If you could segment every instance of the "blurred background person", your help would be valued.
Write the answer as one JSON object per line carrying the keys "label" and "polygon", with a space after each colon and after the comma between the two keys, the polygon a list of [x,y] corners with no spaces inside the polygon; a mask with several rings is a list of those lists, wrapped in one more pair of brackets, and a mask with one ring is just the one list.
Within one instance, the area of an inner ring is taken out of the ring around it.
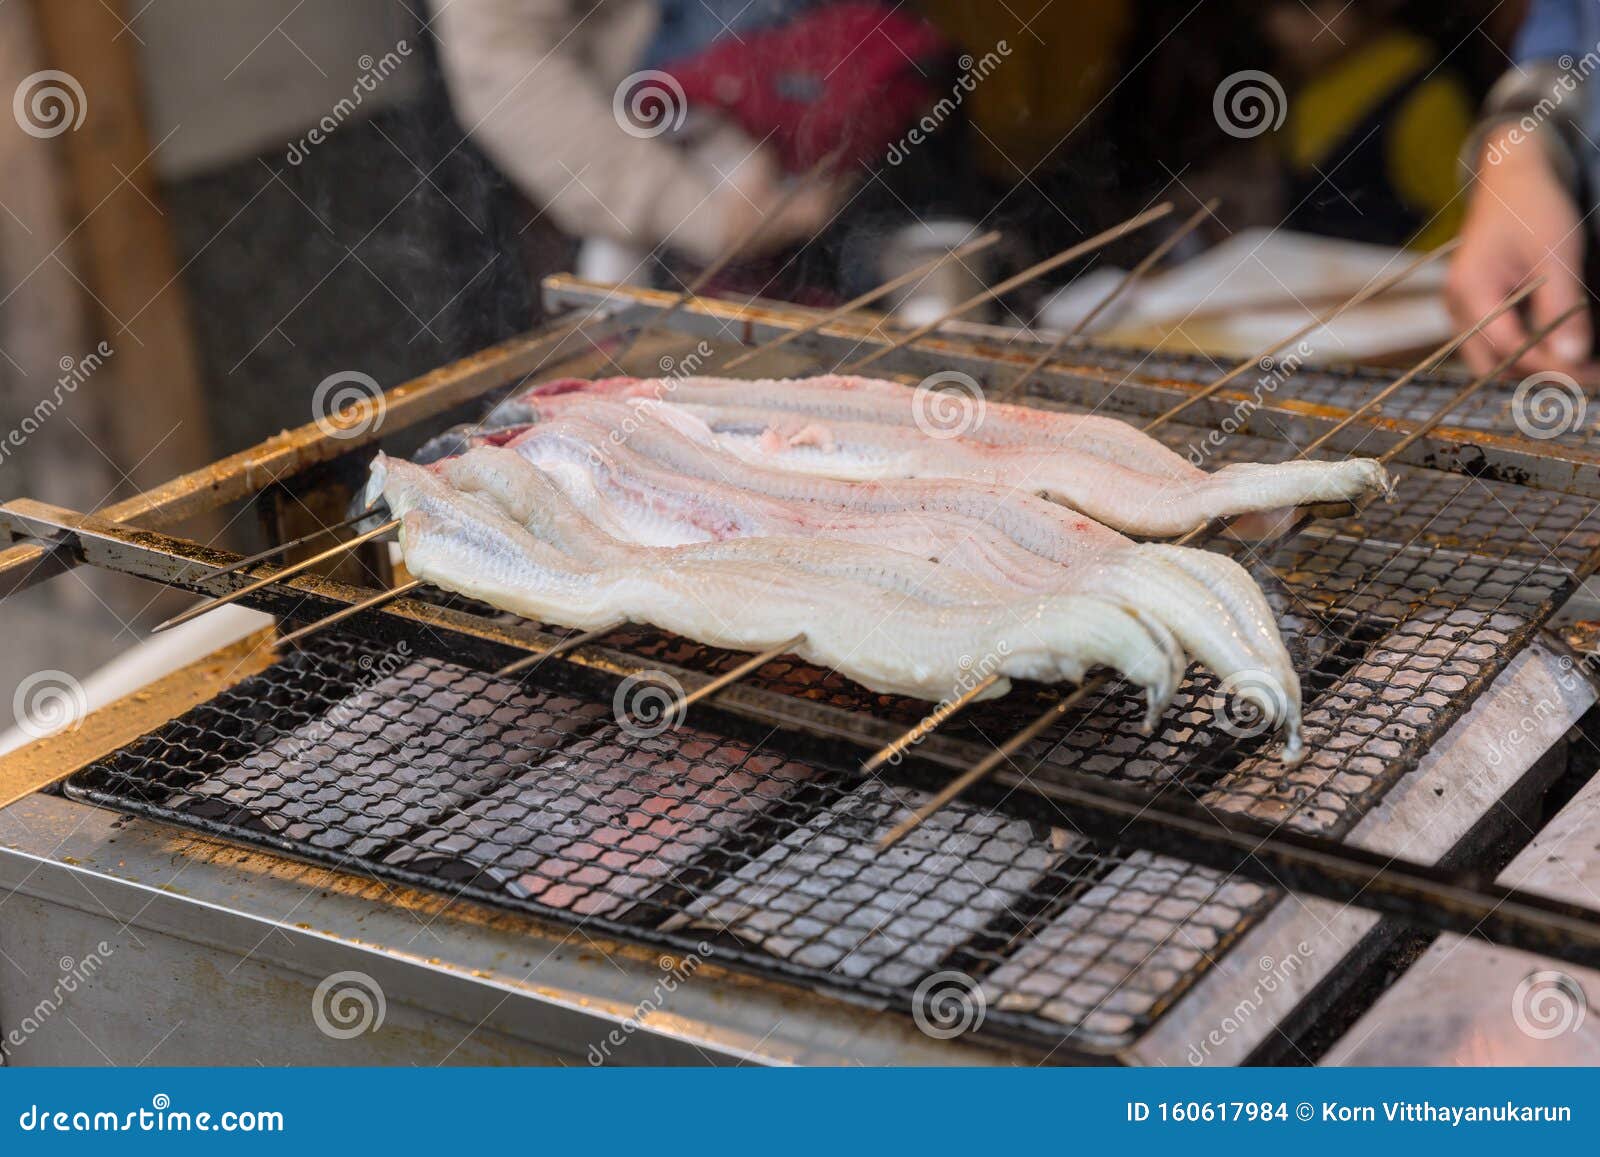
{"label": "blurred background person", "polygon": [[[1547,280],[1532,296],[1526,314],[1508,313],[1489,325],[1462,351],[1474,369],[1485,370],[1526,340],[1529,331],[1585,299],[1590,221],[1600,169],[1600,94],[1588,82],[1600,65],[1600,6],[1588,0],[1533,0],[1513,47],[1514,63],[1490,92],[1483,119],[1463,158],[1472,182],[1470,204],[1449,283],[1451,305],[1459,321],[1479,316],[1523,281],[1538,276]],[[1592,377],[1593,327],[1589,311],[1581,311],[1523,356],[1522,370],[1582,371]]]}
{"label": "blurred background person", "polygon": [[[759,258],[809,241],[828,228],[846,207],[849,183],[834,173],[880,161],[886,148],[929,101],[945,42],[924,21],[884,3],[810,0],[435,0],[433,30],[458,118],[476,141],[536,207],[563,231],[582,239],[576,271],[601,280],[648,282],[652,255],[665,252],[703,267],[755,232],[741,257]],[[827,157],[834,171],[796,191],[787,186]]]}

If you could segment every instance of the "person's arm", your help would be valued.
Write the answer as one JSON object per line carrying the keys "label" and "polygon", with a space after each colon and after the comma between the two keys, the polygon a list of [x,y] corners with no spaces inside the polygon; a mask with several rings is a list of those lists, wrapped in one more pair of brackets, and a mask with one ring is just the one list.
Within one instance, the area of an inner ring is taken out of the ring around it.
{"label": "person's arm", "polygon": [[[1534,276],[1547,279],[1531,298],[1527,322],[1515,310],[1499,317],[1462,348],[1472,368],[1484,372],[1528,339],[1529,333],[1584,300],[1583,267],[1585,232],[1576,198],[1579,166],[1573,142],[1584,137],[1582,100],[1570,70],[1579,40],[1577,0],[1535,0],[1517,42],[1518,65],[1495,86],[1466,160],[1473,170],[1469,207],[1447,283],[1447,297],[1458,325],[1469,327],[1518,286]],[[1587,313],[1582,310],[1527,353],[1518,366],[1523,370],[1574,369],[1588,357],[1593,339]]]}
{"label": "person's arm", "polygon": [[[717,255],[774,204],[781,176],[771,155],[756,149],[726,177],[663,138],[641,137],[625,132],[613,112],[614,93],[587,68],[578,50],[585,37],[585,16],[568,0],[430,0],[444,71],[460,121],[493,161],[565,230],[578,236],[603,236],[649,248],[664,243],[704,262]],[[774,247],[821,226],[828,208],[818,197],[802,197],[764,231],[762,242]]]}

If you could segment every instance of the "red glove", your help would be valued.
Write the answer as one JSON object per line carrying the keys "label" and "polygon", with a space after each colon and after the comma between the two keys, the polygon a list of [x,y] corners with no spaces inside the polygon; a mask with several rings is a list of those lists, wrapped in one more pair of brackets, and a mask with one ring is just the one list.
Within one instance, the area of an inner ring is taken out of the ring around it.
{"label": "red glove", "polygon": [[841,164],[877,160],[934,98],[931,87],[910,62],[936,59],[948,49],[942,37],[927,23],[871,2],[845,2],[814,10],[779,27],[720,38],[700,54],[665,66],[681,85],[690,104],[717,106],[756,140],[770,139],[790,173],[804,170],[842,146]]}

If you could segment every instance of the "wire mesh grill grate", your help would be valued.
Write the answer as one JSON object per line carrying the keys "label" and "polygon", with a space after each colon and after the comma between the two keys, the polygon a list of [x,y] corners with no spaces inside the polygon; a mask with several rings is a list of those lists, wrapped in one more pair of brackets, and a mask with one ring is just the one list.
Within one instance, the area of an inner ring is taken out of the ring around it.
{"label": "wire mesh grill grate", "polygon": [[[924,977],[953,967],[977,979],[988,1005],[985,1027],[1066,1055],[1101,1055],[1138,1038],[1280,894],[1164,857],[1088,843],[1040,797],[984,793],[948,808],[889,853],[876,853],[876,839],[923,798],[913,783],[873,779],[684,725],[652,736],[621,725],[611,703],[587,701],[390,649],[351,634],[330,634],[73,778],[70,793],[335,865],[672,948],[711,942],[719,961],[908,1010]],[[1140,733],[1141,702],[1115,684],[1033,745],[1040,779],[1064,768],[1172,792],[1325,835],[1346,833],[1460,716],[1572,588],[1600,546],[1600,523],[1587,500],[1510,484],[1404,467],[1396,501],[1257,551],[1223,543],[1261,580],[1305,678],[1308,761],[1292,770],[1272,758],[1270,737],[1230,715],[1211,677],[1194,671],[1153,735]],[[750,685],[909,725],[927,705],[867,692],[842,678],[785,658],[757,672]],[[715,674],[743,657],[633,627],[607,641],[646,669],[660,663]],[[997,741],[1034,716],[1054,691],[1030,687],[957,716],[945,731],[973,742]],[[1229,457],[1282,458],[1281,444],[1241,435],[1225,447]]]}

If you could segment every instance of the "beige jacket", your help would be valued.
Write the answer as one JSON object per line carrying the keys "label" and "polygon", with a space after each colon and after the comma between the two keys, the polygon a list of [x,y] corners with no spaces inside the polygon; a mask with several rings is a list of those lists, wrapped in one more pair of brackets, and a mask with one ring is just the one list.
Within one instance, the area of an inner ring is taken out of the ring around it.
{"label": "beige jacket", "polygon": [[690,252],[716,252],[723,242],[724,222],[715,207],[728,190],[710,161],[662,138],[644,138],[624,132],[612,110],[618,85],[633,72],[655,25],[655,12],[648,0],[430,0],[445,74],[460,120],[485,153],[565,230],[580,237],[604,237],[648,248],[670,238],[672,245]]}

